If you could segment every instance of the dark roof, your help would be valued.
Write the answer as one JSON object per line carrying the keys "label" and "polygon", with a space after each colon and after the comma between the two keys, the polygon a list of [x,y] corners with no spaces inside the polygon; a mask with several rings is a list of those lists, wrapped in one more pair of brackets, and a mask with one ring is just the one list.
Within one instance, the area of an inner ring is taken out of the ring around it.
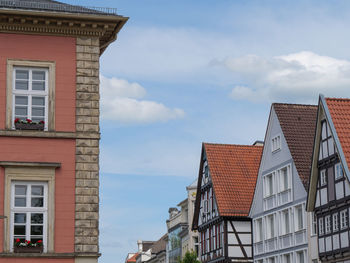
{"label": "dark roof", "polygon": [[166,246],[167,242],[166,240],[167,238],[167,234],[164,234],[159,240],[155,242],[151,248],[152,250],[152,254],[157,254],[161,252],[166,250]]}
{"label": "dark roof", "polygon": [[91,15],[116,15],[116,8],[105,8],[91,7],[87,7],[72,5],[51,0],[0,0],[0,8],[24,10],[43,11],[61,12],[68,13],[93,14]]}
{"label": "dark roof", "polygon": [[318,106],[314,105],[290,104],[274,103],[272,106],[276,113],[285,138],[287,143],[300,178],[306,190],[308,189],[308,185],[310,173],[313,147],[316,123],[317,111]]}
{"label": "dark roof", "polygon": [[153,246],[156,241],[142,241],[142,252],[146,252],[147,251]]}
{"label": "dark roof", "polygon": [[[263,146],[237,145],[204,143],[203,145],[206,155],[211,178],[220,216],[248,216],[249,211],[253,197]],[[199,186],[201,181],[201,172],[200,174]]]}

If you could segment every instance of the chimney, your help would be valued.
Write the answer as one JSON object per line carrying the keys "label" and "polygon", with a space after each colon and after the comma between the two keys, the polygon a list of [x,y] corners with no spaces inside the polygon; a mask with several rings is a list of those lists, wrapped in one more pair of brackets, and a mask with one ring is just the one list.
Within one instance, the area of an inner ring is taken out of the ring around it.
{"label": "chimney", "polygon": [[142,240],[137,240],[138,250],[138,252],[142,252],[143,248]]}

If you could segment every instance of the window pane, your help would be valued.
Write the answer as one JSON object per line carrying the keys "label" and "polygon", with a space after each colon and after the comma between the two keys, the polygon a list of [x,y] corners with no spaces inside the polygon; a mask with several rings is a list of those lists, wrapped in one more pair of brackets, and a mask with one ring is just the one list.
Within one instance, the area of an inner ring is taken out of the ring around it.
{"label": "window pane", "polygon": [[15,213],[14,216],[14,222],[17,223],[26,223],[26,214],[24,213]]}
{"label": "window pane", "polygon": [[328,143],[329,155],[333,155],[334,153],[334,147],[333,138],[329,138],[331,139],[328,139]]}
{"label": "window pane", "polygon": [[28,81],[16,80],[15,85],[15,89],[18,90],[28,90]]}
{"label": "window pane", "polygon": [[43,226],[31,226],[30,229],[30,234],[33,235],[42,235],[43,233]]}
{"label": "window pane", "polygon": [[41,242],[43,238],[41,237],[43,236],[38,236],[40,237],[37,236],[35,237],[31,237],[31,242],[35,244],[36,243],[40,240]]}
{"label": "window pane", "polygon": [[43,97],[32,97],[32,105],[41,106],[45,106],[45,98]]}
{"label": "window pane", "polygon": [[15,109],[15,115],[27,116],[27,107],[20,106],[16,106]]}
{"label": "window pane", "polygon": [[15,104],[18,105],[28,105],[28,97],[26,96],[15,96]]}
{"label": "window pane", "polygon": [[15,188],[15,195],[26,195],[27,186],[23,185],[16,185]]}
{"label": "window pane", "polygon": [[32,116],[44,116],[45,112],[45,110],[42,106],[41,108],[36,107],[32,107]]}
{"label": "window pane", "polygon": [[32,195],[36,195],[43,196],[43,186],[32,186],[31,191],[32,189]]}
{"label": "window pane", "polygon": [[327,141],[324,141],[322,144],[323,159],[324,158],[328,157],[328,156]]}
{"label": "window pane", "polygon": [[25,207],[26,205],[26,198],[24,197],[16,197],[15,200],[15,206],[18,207]]}
{"label": "window pane", "polygon": [[41,197],[39,198],[32,198],[31,201],[31,207],[43,207],[43,198]]}
{"label": "window pane", "polygon": [[45,71],[33,71],[32,74],[32,79],[35,80],[45,80]]}
{"label": "window pane", "polygon": [[44,116],[42,117],[32,117],[32,121],[37,122],[44,121]]}
{"label": "window pane", "polygon": [[15,225],[14,228],[14,234],[17,235],[25,235],[26,227],[25,225]]}
{"label": "window pane", "polygon": [[45,90],[45,82],[33,81],[32,84],[32,90],[41,90],[41,91]]}
{"label": "window pane", "polygon": [[43,224],[43,214],[41,213],[32,213],[31,216],[31,223],[34,224]]}
{"label": "window pane", "polygon": [[326,139],[327,137],[326,128],[326,124],[324,121],[322,124],[322,139]]}
{"label": "window pane", "polygon": [[27,70],[16,70],[16,79],[20,79],[24,80],[25,78],[25,80],[29,79],[29,71]]}

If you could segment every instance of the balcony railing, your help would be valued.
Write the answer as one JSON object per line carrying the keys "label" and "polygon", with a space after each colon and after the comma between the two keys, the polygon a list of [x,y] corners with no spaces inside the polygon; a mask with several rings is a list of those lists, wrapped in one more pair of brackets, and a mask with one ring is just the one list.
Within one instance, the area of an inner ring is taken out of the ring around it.
{"label": "balcony railing", "polygon": [[0,0],[0,8],[19,9],[37,10],[42,11],[66,12],[71,13],[77,13],[96,14],[113,15],[117,15],[117,8],[96,7],[82,6],[71,5],[63,3],[36,2],[32,1],[10,0]]}

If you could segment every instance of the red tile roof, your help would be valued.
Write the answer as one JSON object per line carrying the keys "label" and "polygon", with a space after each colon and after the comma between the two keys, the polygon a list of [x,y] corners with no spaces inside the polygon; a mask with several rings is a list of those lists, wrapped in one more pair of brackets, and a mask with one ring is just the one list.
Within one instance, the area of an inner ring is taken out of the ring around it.
{"label": "red tile roof", "polygon": [[317,113],[318,106],[314,105],[290,104],[274,103],[272,106],[276,113],[285,138],[287,143],[300,178],[306,190],[308,190],[308,186],[310,173],[313,148]]}
{"label": "red tile roof", "polygon": [[211,178],[220,216],[248,216],[254,193],[255,187],[263,146],[230,145],[224,144],[216,144],[204,143],[203,146],[206,153]]}
{"label": "red tile roof", "polygon": [[326,102],[337,134],[347,163],[350,164],[350,99],[330,98],[325,98]]}

